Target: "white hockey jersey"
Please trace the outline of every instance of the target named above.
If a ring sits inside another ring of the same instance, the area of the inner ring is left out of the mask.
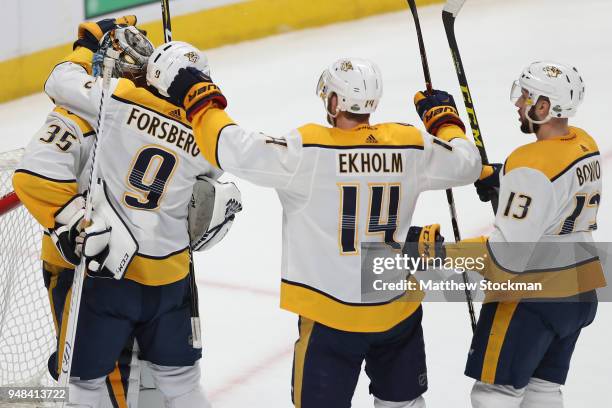
[[[207,159],[223,170],[262,186],[275,188],[283,207],[283,232],[281,307],[326,325],[345,331],[372,332],[385,331],[405,319],[417,309],[423,296],[421,292],[407,292],[403,298],[383,303],[369,304],[362,302],[360,243],[365,242],[404,242],[419,193],[426,190],[441,189],[475,182],[480,172],[481,162],[477,150],[458,127],[450,126],[441,131],[449,142],[422,133],[413,126],[393,123],[359,126],[349,131],[310,124],[292,131],[283,137],[277,138],[245,130],[234,124],[224,111],[214,108],[194,116],[193,127],[197,141]]]
[[[113,79],[111,85],[104,121],[104,134],[100,136],[100,144],[96,159],[100,177],[105,181],[111,197],[111,203],[139,243],[139,251],[124,277],[148,285],[166,285],[177,281],[187,276],[189,263],[188,250],[189,240],[187,221],[188,205],[197,175],[204,175],[217,179],[221,173],[210,165],[200,153],[183,110],[156,96],[144,88],[138,88],[131,81],[124,79]],[[95,80],[80,66],[71,62],[65,62],[56,66],[45,84],[45,90],[55,103],[74,112],[90,123],[96,124],[102,91],[101,80]]]
[[[36,220],[45,228],[55,227],[55,215],[75,194],[83,192],[89,177],[89,157],[94,138],[94,131],[83,119],[62,108],[55,108],[47,117],[45,122],[32,138],[13,177],[13,186],[20,200]],[[41,256],[42,260],[56,266],[67,268],[73,267],[62,258],[49,236],[43,236]]]
[[[511,300],[534,297],[567,297],[595,289],[606,285],[600,259],[585,244],[593,242],[592,231],[598,228],[596,219],[602,191],[602,169],[600,155],[596,142],[582,129],[571,127],[569,135],[554,139],[538,141],[522,146],[514,151],[506,161],[500,181],[499,206],[496,216],[494,230],[489,237],[480,237],[463,241],[462,255],[466,255],[466,247],[475,258],[486,254],[487,264],[484,274],[491,282],[542,283],[542,290],[488,291],[486,301]],[[448,246],[447,251],[453,256],[459,256],[460,252]]]

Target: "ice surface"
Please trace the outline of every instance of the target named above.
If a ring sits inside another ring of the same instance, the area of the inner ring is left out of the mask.
[[[210,252],[196,255],[205,346],[203,382],[217,408],[267,407],[290,407],[291,350],[297,335],[297,318],[278,308],[281,210],[275,193],[239,180],[245,207],[227,238]],[[455,27],[490,160],[501,161],[516,147],[533,139],[518,130],[517,112],[508,99],[511,84],[525,65],[536,60],[551,59],[576,65],[587,83],[586,99],[574,123],[588,130],[597,140],[604,156],[605,192],[611,186],[612,140],[609,136],[610,96],[611,27],[608,20],[612,7],[610,0],[513,0],[469,0],[462,11]],[[376,61],[383,71],[385,94],[373,121],[399,121],[420,124],[411,102],[415,91],[424,87],[414,27],[409,11],[405,11],[216,49],[208,51],[213,76],[229,99],[228,111],[241,125],[277,136],[307,122],[325,123],[321,102],[314,94],[316,82],[323,68],[340,56],[362,56]],[[428,407],[468,407],[471,380],[462,375],[471,336],[465,304],[425,304],[424,325],[427,349],[430,388],[426,395]],[[610,348],[612,304],[601,304],[596,322],[584,332],[577,345],[565,392],[567,408],[610,406],[612,352]],[[51,104],[44,95],[36,95],[0,106],[0,151],[23,146],[42,123]],[[460,105],[461,99],[440,16],[441,4],[419,10],[435,87],[452,91]],[[485,233],[492,220],[490,208],[478,201],[472,186],[455,190],[461,229],[464,237]],[[423,194],[412,223],[442,222],[446,237],[452,236],[444,192]],[[612,213],[604,192],[596,238],[601,241],[612,239]],[[362,375],[353,402],[354,407],[372,407],[366,376]]]

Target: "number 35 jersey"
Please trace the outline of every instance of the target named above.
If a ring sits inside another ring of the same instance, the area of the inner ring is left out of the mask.
[[[115,79],[111,81],[110,94],[106,101],[103,133],[100,138],[96,161],[100,177],[105,181],[111,203],[138,242],[139,252],[126,272],[126,278],[148,285],[162,285],[172,283],[186,277],[189,269],[187,217],[193,186],[198,175],[205,175],[217,179],[221,173],[210,165],[201,154],[185,116],[184,111],[125,79]],[[100,106],[102,88],[100,79],[95,80],[80,66],[71,62],[65,62],[55,67],[45,86],[46,92],[56,103],[77,114],[95,127]]]
[[[281,307],[326,325],[342,330],[360,332],[377,332],[387,330],[406,318],[417,309],[422,299],[422,293],[407,293],[401,299],[375,304],[363,303],[361,295],[361,244],[365,242],[404,242],[419,193],[426,190],[441,189],[475,182],[481,170],[481,162],[477,150],[458,127],[451,126],[442,130],[444,140],[424,134],[412,126],[392,123],[360,126],[348,131],[309,124],[279,138],[245,130],[234,124],[224,111],[210,108],[206,113],[196,114],[193,121],[194,134],[205,156],[219,168],[260,185],[276,188],[283,208],[283,232]]]

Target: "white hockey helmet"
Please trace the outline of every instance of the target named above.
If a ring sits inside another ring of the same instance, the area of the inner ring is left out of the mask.
[[[185,42],[179,41],[173,41],[162,45],[155,49],[149,60],[146,78],[149,85],[153,86],[163,95],[168,97],[167,89],[169,88],[176,75],[181,68],[193,67],[203,72],[210,77],[210,69],[206,55],[193,46]]]
[[[550,101],[551,107],[547,118],[537,121],[527,115],[528,120],[536,124],[542,124],[547,122],[552,118],[569,118],[575,115],[584,98],[585,88],[584,81],[575,67],[548,61],[543,62],[536,62],[524,69],[519,79],[514,82],[511,93],[511,99],[514,103],[521,97],[523,89],[529,93],[528,106],[535,105],[541,96],[547,97]]]
[[[336,117],[339,111],[344,111],[359,114],[369,114],[375,111],[383,92],[381,72],[377,65],[368,60],[356,58],[344,58],[336,61],[322,73],[317,86],[317,95],[322,98],[327,111],[329,99],[334,92],[338,97],[337,112],[328,112],[329,116]]]

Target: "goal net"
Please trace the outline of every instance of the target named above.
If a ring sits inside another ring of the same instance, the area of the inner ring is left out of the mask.
[[[42,231],[40,226],[20,203],[12,190],[12,175],[23,153],[23,149],[0,153],[0,386],[14,385],[25,386],[50,385],[46,381],[47,361],[55,346],[55,331],[41,269],[40,250]]]

